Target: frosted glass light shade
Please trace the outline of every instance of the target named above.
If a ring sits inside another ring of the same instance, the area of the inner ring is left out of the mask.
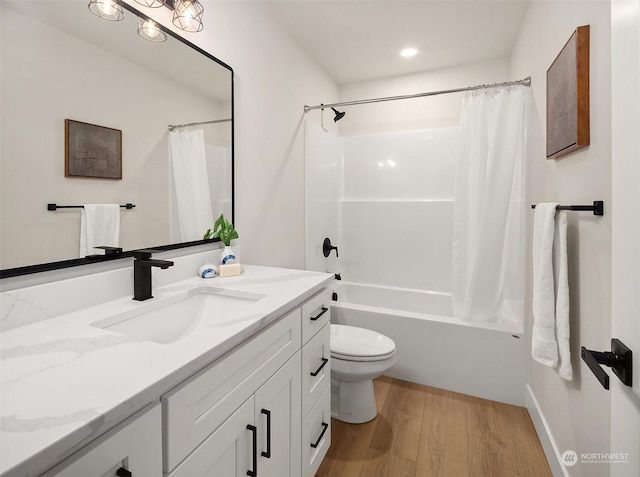
[[[162,42],[166,41],[167,37],[164,31],[161,30],[157,24],[154,20],[138,18],[138,29],[137,31],[138,35],[146,40],[156,42]]]
[[[112,21],[120,21],[124,19],[124,11],[122,6],[115,0],[90,0],[88,7],[92,13],[101,18]]]
[[[184,31],[191,32],[200,32],[203,28],[203,21],[202,23],[204,9],[198,0],[175,0],[174,7],[173,24],[178,28]]]

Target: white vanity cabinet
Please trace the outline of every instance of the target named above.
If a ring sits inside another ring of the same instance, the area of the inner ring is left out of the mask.
[[[303,304],[302,309],[303,330],[302,365],[302,476],[311,477],[315,474],[330,445],[331,440],[330,379],[330,335],[329,312],[331,300],[331,290],[324,290]]]
[[[137,413],[73,455],[42,476],[45,477],[137,477],[160,476],[162,472],[162,442],[160,405],[155,403]]]
[[[234,467],[242,475],[254,474],[256,465],[260,470],[259,476],[273,475],[279,477],[300,475],[300,443],[301,401],[300,386],[301,310],[298,308],[262,331],[250,340],[216,361],[175,389],[162,397],[165,439],[164,466],[165,475],[172,477],[222,476],[235,475],[230,469],[227,473],[220,470],[235,462]]]
[[[165,436],[164,468],[166,477],[242,476],[277,477],[311,476],[315,473],[330,444],[330,406],[329,319],[330,291],[324,290],[261,332],[249,341],[215,362],[162,398]]]

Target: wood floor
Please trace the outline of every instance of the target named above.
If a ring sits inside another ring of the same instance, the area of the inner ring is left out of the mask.
[[[423,477],[430,476],[475,477],[493,476],[498,477],[543,477],[552,475],[530,418],[525,408],[495,402],[386,377],[374,380],[378,413],[377,418],[368,423],[355,425],[332,420],[332,444],[315,477]]]

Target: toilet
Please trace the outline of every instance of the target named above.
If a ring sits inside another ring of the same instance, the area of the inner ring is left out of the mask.
[[[373,379],[388,371],[395,363],[395,342],[383,334],[368,329],[338,324],[330,324],[331,382],[331,414],[333,418],[349,423],[362,423],[367,422],[375,418],[377,414],[374,391]]]

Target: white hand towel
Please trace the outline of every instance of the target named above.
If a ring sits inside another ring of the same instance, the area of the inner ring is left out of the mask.
[[[93,254],[104,254],[104,250],[94,249],[97,246],[108,246],[119,247],[120,219],[120,208],[118,204],[85,204],[81,212],[80,241],[80,257]]]
[[[561,377],[568,380],[572,379],[569,342],[569,299],[566,232],[567,228],[566,213],[562,212],[558,213],[556,226],[556,203],[543,203],[536,206],[533,235],[533,308],[534,322],[532,334],[532,357],[540,363],[555,368],[559,366],[558,372]],[[555,253],[556,258],[557,288],[554,278],[554,241],[556,242]]]

